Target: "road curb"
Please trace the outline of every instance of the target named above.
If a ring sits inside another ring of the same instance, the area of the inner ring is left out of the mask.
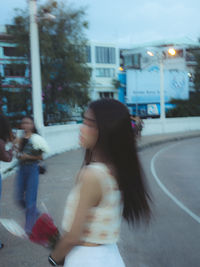
[[[145,144],[138,144],[138,151],[141,151],[154,146],[161,145],[161,144],[173,142],[182,140],[187,139],[197,138],[200,137],[200,133],[196,133],[196,134],[187,135],[183,135],[177,136],[166,138],[162,140],[154,141],[151,142],[151,141]]]

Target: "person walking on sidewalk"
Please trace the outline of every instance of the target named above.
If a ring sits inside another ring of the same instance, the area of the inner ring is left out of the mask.
[[[48,147],[46,141],[38,134],[35,126],[32,117],[27,116],[22,119],[21,123],[21,127],[24,132],[23,136],[18,141],[18,152],[17,157],[19,161],[19,168],[17,172],[16,181],[16,195],[18,204],[22,207],[26,209],[26,215],[25,230],[28,236],[31,234],[32,228],[39,215],[36,205],[39,180],[39,161],[42,160],[42,155],[44,152],[48,152]]]
[[[10,141],[12,141],[12,134],[10,126],[8,121],[6,117],[0,114],[0,161],[9,162],[12,160],[13,154],[13,150],[12,148],[7,150],[6,147],[6,143]],[[1,181],[1,167],[0,170],[0,199],[1,197],[1,188],[2,190]],[[0,241],[0,249],[2,249],[4,245]]]
[[[66,203],[62,225],[65,232],[56,246],[48,258],[50,264],[54,266],[64,264],[65,267],[80,267],[84,266],[91,267],[124,267],[125,265],[117,247],[117,242],[119,238],[121,220],[123,216],[129,223],[134,223],[143,219],[149,220],[151,215],[150,206],[150,198],[145,185],[135,143],[134,134],[132,130],[130,117],[128,109],[123,104],[116,100],[110,99],[101,99],[91,103],[84,115],[84,120],[80,132],[80,144],[86,151],[83,165],[77,177],[76,184],[69,195]]]

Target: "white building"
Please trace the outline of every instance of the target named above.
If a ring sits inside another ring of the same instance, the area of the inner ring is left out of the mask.
[[[126,88],[127,103],[133,106],[133,113],[143,116],[148,116],[148,106],[157,106],[158,113],[155,115],[158,115],[160,107],[160,68],[162,63],[164,78],[165,103],[169,102],[171,98],[185,99],[189,97],[189,93],[194,90],[193,78],[194,74],[195,60],[193,53],[195,50],[199,50],[200,46],[199,42],[186,38],[175,40],[168,40],[164,41],[147,43],[135,46],[130,49],[121,50],[121,54],[123,61],[123,66],[126,72],[126,79],[127,77]],[[173,56],[168,53],[169,48],[174,48],[177,53]]]
[[[152,66],[158,65],[158,61],[156,57],[150,57],[147,53],[147,51],[152,51],[155,55],[158,51],[162,51],[163,55],[163,61],[165,69],[182,70],[187,71],[191,82],[194,71],[194,67],[196,63],[194,57],[192,53],[200,48],[200,43],[196,41],[192,40],[188,38],[179,38],[181,39],[165,40],[155,42],[151,42],[133,46],[131,49],[127,49],[122,51],[123,58],[123,62],[125,69],[141,69],[139,70],[147,69]],[[173,47],[176,51],[175,56],[172,56],[167,53],[168,49]],[[194,84],[190,83],[191,90]]]
[[[113,85],[113,79],[117,79],[118,75],[119,63],[119,49],[115,44],[107,43],[91,42],[87,45],[87,61],[90,68],[91,66],[92,72],[91,80],[90,95],[91,99],[94,100],[105,97],[114,98],[118,99],[118,91]]]

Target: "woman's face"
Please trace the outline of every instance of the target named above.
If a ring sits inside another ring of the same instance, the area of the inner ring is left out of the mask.
[[[22,118],[21,127],[25,132],[32,132],[34,128],[34,124],[32,120],[29,118],[24,118],[23,120]]]
[[[92,111],[88,109],[85,113],[84,116],[83,124],[80,129],[80,131],[79,144],[86,149],[92,149],[95,145],[97,141],[98,137],[98,131],[94,115]]]

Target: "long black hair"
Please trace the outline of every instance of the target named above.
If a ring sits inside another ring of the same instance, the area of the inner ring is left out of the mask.
[[[123,217],[129,222],[140,221],[141,218],[149,220],[151,213],[149,203],[151,201],[147,190],[147,186],[144,177],[144,173],[142,170],[141,165],[137,153],[136,143],[134,133],[132,129],[129,111],[126,106],[117,100],[109,99],[101,99],[90,103],[89,108],[94,114],[98,131],[98,138],[96,146],[103,156],[113,164],[117,173],[117,180],[123,199]],[[91,151],[86,151],[85,162],[87,165],[91,159]]]
[[[4,140],[5,142],[13,140],[12,139],[12,133],[10,125],[8,120],[7,117],[3,116],[5,115],[0,114],[0,139]]]

